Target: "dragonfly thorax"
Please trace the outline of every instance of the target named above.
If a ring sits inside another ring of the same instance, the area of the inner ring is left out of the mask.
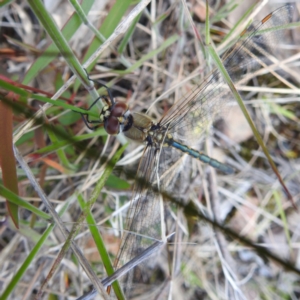
[[[128,115],[124,124],[122,132],[123,132],[125,136],[131,139],[136,141],[143,142],[145,141],[149,131],[154,124],[152,119],[148,116],[142,113],[134,112],[129,115]]]
[[[164,127],[159,124],[153,124],[153,125],[149,131],[148,132],[148,136],[147,140],[150,145],[155,147],[158,148],[162,145],[160,144],[165,144],[165,140],[167,136],[169,138],[171,139],[172,138],[171,134],[168,134],[167,132],[167,128]]]
[[[159,148],[165,137],[167,130],[159,124],[154,123],[151,117],[145,114],[136,112],[131,113],[127,111],[123,118],[119,118],[120,122],[120,131],[124,133],[125,136],[133,140],[140,142],[144,142],[147,146],[151,146]]]

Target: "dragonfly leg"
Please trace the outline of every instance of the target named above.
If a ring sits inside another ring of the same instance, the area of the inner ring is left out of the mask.
[[[80,113],[80,114],[82,118],[82,119],[87,127],[92,130],[95,130],[96,127],[92,127],[88,124],[99,124],[103,123],[102,121],[94,120],[92,120],[92,121],[88,119],[88,114],[86,114]]]
[[[111,106],[115,104],[115,103],[114,99],[110,90],[106,85],[102,84],[106,89],[109,97],[110,103],[106,97],[98,97],[90,106],[87,110],[87,111],[91,110],[91,109],[99,100],[103,98],[108,106]],[[102,124],[103,122],[103,120],[89,120],[89,116],[88,114],[80,113],[82,118],[82,119],[87,127],[92,130],[96,129],[94,128],[96,127],[92,127],[88,124]],[[86,73],[88,80],[95,82],[96,82],[95,80],[91,79],[86,69],[84,69]],[[103,108],[100,114],[101,115],[105,114],[104,113]]]
[[[84,113],[80,113],[81,117],[85,124],[89,129],[94,130],[95,128],[88,125],[91,124],[98,124],[102,123],[102,121],[94,120],[93,121],[89,120],[89,115]],[[98,97],[91,105],[87,110],[88,111],[103,97]]]
[[[101,85],[106,88],[108,94],[111,102],[111,105],[115,104],[115,102],[111,92],[109,88],[104,84]],[[85,71],[87,76],[87,79],[94,82],[98,82],[95,80],[91,79],[86,69],[84,68]],[[99,101],[99,98],[97,98],[96,101],[96,103],[98,99]],[[92,107],[94,103],[93,103],[90,108]]]

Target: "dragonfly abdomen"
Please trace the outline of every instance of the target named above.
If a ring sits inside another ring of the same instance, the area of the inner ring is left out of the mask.
[[[228,174],[232,174],[234,173],[234,169],[208,156],[203,153],[189,147],[172,139],[168,139],[164,141],[168,144],[168,145],[177,149],[184,153],[186,153],[191,156],[223,172]]]

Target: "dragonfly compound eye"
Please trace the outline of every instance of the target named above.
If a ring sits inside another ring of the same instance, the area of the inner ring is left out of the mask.
[[[112,116],[117,117],[121,117],[125,114],[128,109],[128,107],[126,103],[122,102],[117,102],[112,108],[110,114]]]
[[[119,133],[120,129],[120,123],[116,116],[110,116],[105,120],[104,125],[104,127],[107,133],[111,135],[115,135]]]
[[[104,126],[107,133],[111,135],[115,135],[119,133],[120,131],[120,118],[122,118],[128,110],[128,107],[126,103],[122,102],[117,102],[110,108],[110,112],[109,116],[107,116],[104,122]]]

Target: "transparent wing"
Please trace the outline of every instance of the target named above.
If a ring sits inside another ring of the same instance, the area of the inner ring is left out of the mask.
[[[246,81],[249,76],[266,65],[270,65],[272,55],[274,55],[278,47],[284,40],[285,30],[273,30],[279,27],[291,22],[294,8],[294,5],[285,5],[267,16],[262,21],[257,24],[252,24],[242,35],[235,45],[228,50],[222,57],[223,63],[229,74],[234,84],[244,79]],[[169,127],[170,133],[175,133],[175,137],[187,144],[190,144],[190,136],[199,133],[207,124],[211,120],[222,110],[227,102],[234,99],[229,88],[218,69],[216,69],[195,89],[186,97],[183,98],[173,105],[160,121],[161,125]]]
[[[184,157],[178,165],[179,159],[183,155],[173,148],[162,148],[161,152],[157,149],[153,147],[148,147],[145,152],[140,162],[137,174],[137,180],[134,187],[133,196],[127,216],[126,226],[122,237],[121,246],[117,258],[117,269],[127,263],[153,245],[158,241],[161,241],[163,236],[161,223],[162,216],[166,224],[171,217],[166,210],[162,211],[158,189],[180,198],[184,198],[182,190],[186,190],[189,183],[187,176],[189,176],[187,160],[191,161],[191,157]],[[144,294],[147,292],[160,293],[158,286],[164,284],[160,279],[162,266],[158,263],[162,250],[158,246],[156,254],[130,271],[119,280],[126,297],[129,299],[140,296],[139,292]],[[184,168],[185,172],[181,172],[180,167]],[[159,187],[157,184],[157,176],[159,179]],[[177,162],[174,169],[174,162]],[[172,234],[169,230],[167,234]]]
[[[139,165],[136,182],[135,181],[133,196],[128,213],[120,248],[117,259],[117,268],[121,267],[149,247],[154,244],[157,240],[161,240],[161,212],[159,198],[156,192],[151,188],[156,180],[156,176],[158,153],[159,152],[152,147],[147,147]],[[128,272],[128,274],[121,279],[121,284],[126,295],[129,299],[132,295],[132,291],[131,286],[141,281],[140,275],[136,268]]]

